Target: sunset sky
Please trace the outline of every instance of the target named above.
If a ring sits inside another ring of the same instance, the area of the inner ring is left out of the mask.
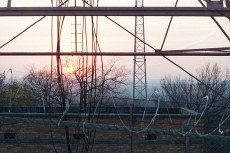
[[[210,17],[174,17],[165,45],[164,49],[181,49],[198,48],[221,47],[230,47],[229,43]],[[46,17],[46,18],[33,27],[18,38],[6,46],[0,49],[1,52],[12,51],[38,52],[41,51],[47,52],[51,51],[51,17]],[[134,45],[134,38],[129,34],[112,23],[103,17],[99,17],[99,29],[98,38],[102,51],[133,51]],[[33,65],[38,69],[46,66],[49,69],[50,57],[23,57],[0,57],[0,72],[6,71],[12,67],[14,77],[25,75],[31,65]],[[42,17],[0,17],[0,46],[13,37],[29,25]],[[164,36],[170,17],[145,17],[145,30],[146,42],[150,44],[156,48],[160,48]],[[187,76],[177,68],[161,57],[147,57],[147,77],[148,81],[160,79],[166,75],[171,74],[172,76],[177,75]],[[189,71],[193,73],[207,62],[213,63],[217,62],[224,68],[230,68],[229,57],[169,57],[174,61]],[[71,51],[71,17],[66,17],[63,29],[61,45],[62,47],[62,51]],[[50,0],[30,1],[32,0],[12,0],[12,7],[27,7],[31,6],[35,7],[40,6],[51,6]],[[99,6],[134,6],[135,2],[134,0],[100,0]],[[134,17],[110,17],[134,33]],[[175,0],[145,0],[145,6],[175,6]],[[118,65],[124,65],[132,71],[133,63],[133,57],[122,57],[118,58]],[[189,6],[191,7],[200,6],[197,0],[179,0],[178,6]],[[220,23],[228,34],[230,34],[230,24],[228,19],[224,18],[216,18]],[[4,8],[7,4],[7,0],[0,0],[0,6]],[[109,61],[112,57],[105,57],[105,63]],[[146,51],[154,51],[147,47],[146,47]],[[90,20],[88,22],[90,26]]]

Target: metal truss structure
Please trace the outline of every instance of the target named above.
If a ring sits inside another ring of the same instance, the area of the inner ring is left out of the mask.
[[[82,52],[82,17],[80,16],[73,16],[71,20],[71,51],[74,52]],[[74,3],[73,7],[78,7],[81,5],[78,1],[78,4],[77,1],[74,1]]]
[[[147,90],[146,71],[146,57],[144,56],[134,56],[134,63],[133,82],[133,104],[134,106],[138,106],[141,105],[142,102],[147,100]],[[145,53],[145,40],[144,21],[144,16],[135,16],[135,37],[136,35],[134,42],[134,52],[137,53]],[[143,7],[144,0],[136,0],[135,7]],[[142,40],[144,41],[139,41]]]
[[[134,56],[134,75],[133,100],[146,100],[147,96],[146,79],[146,56],[164,56],[162,57],[171,56],[230,56],[230,47],[214,48],[191,49],[185,50],[165,50],[163,51],[155,49],[149,53],[145,51],[144,22],[144,16],[187,16],[216,17],[223,17],[230,18],[230,8],[222,5],[208,5],[212,3],[207,3],[207,7],[143,7],[143,0],[136,0],[136,7],[11,7],[10,2],[8,3],[8,7],[0,7],[0,17],[8,16],[106,16],[104,17],[113,16],[135,16],[135,35],[135,41],[134,52],[77,52],[78,48],[77,44],[79,38],[75,38],[73,42],[75,46],[74,52],[58,52],[54,53],[48,52],[0,52],[0,56]],[[86,123],[75,123],[63,121],[60,126],[66,126],[94,128],[121,131],[127,131],[127,129],[122,126],[122,127],[110,125],[105,125]],[[0,117],[0,121],[13,121],[22,123],[26,123],[44,125],[57,125],[57,121],[32,119],[27,119],[12,117],[8,118],[4,117]],[[147,132],[154,133],[160,135],[164,135],[187,136],[174,131],[166,131],[162,130],[148,129]],[[220,139],[225,138],[220,136],[209,136],[205,138],[216,139]],[[134,130],[140,130],[143,128],[134,127],[131,122],[131,127],[128,128]],[[74,27],[76,31],[78,22],[77,24],[75,19]],[[74,36],[79,32],[75,31]],[[132,114],[130,114],[132,123]],[[194,136],[199,137],[198,135],[194,134]],[[131,139],[132,143],[136,142]],[[229,140],[229,136],[225,139]],[[32,141],[30,140],[26,142]]]

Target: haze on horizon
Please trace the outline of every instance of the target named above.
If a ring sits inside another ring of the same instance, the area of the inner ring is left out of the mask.
[[[164,49],[180,49],[199,48],[222,47],[229,47],[229,42],[221,32],[213,21],[208,17],[174,17],[165,45]],[[46,52],[51,51],[51,17],[46,17],[46,18],[6,46],[0,49],[1,52],[12,51],[24,51],[29,52],[42,51]],[[99,26],[98,39],[102,51],[134,51],[134,38],[129,34],[112,23],[103,17],[99,17]],[[26,74],[32,65],[38,69],[45,67],[49,68],[50,64],[50,57],[0,57],[0,72],[7,71],[11,68],[13,71],[14,77],[21,77]],[[0,17],[0,36],[0,46],[13,37],[25,28],[40,18],[41,17]],[[145,17],[145,32],[146,42],[157,48],[160,48],[170,17]],[[175,75],[188,76],[161,57],[147,57],[147,78],[149,82],[159,80],[166,75],[170,74],[174,76]],[[207,62],[220,64],[224,68],[230,68],[229,60],[228,57],[169,57],[174,61],[190,72],[193,73]],[[62,32],[61,49],[63,51],[71,51],[71,17],[66,17]],[[45,6],[51,6],[50,1],[36,1],[36,2],[29,0],[12,0],[12,7]],[[135,0],[125,0],[121,1],[113,0],[100,0],[100,6],[134,6]],[[111,17],[116,21],[129,30],[134,33],[134,17]],[[176,1],[161,0],[149,1],[145,0],[145,6],[174,6]],[[127,69],[133,70],[133,57],[117,57],[119,65],[125,65]],[[179,0],[178,6],[200,6],[197,0]],[[230,34],[229,21],[227,18],[216,18],[220,23],[228,34]],[[2,0],[0,3],[1,8],[7,6],[7,0]],[[114,57],[104,57],[105,63]],[[56,41],[56,28],[54,24],[54,38]],[[146,47],[146,51],[154,51],[147,47]],[[90,30],[90,17],[88,17],[89,28]],[[56,46],[54,41],[54,51]]]

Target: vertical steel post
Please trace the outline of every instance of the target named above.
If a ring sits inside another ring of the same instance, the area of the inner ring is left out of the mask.
[[[12,97],[13,83],[13,73],[11,68],[7,71],[10,71],[11,74],[10,85],[11,83],[10,88],[10,95],[9,108],[9,114],[11,111],[12,101]]]
[[[190,153],[190,138],[187,134],[186,136],[186,141],[185,139],[186,147],[186,153]]]
[[[11,0],[8,0],[7,7],[11,7]]]

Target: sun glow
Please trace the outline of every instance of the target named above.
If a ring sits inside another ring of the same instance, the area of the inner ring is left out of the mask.
[[[66,72],[67,70],[67,74],[72,74],[76,71],[75,67],[71,66],[68,66]]]
[[[64,73],[68,75],[71,75],[75,73],[77,68],[77,66],[75,60],[70,59],[66,59],[65,62],[64,66],[63,67]]]

